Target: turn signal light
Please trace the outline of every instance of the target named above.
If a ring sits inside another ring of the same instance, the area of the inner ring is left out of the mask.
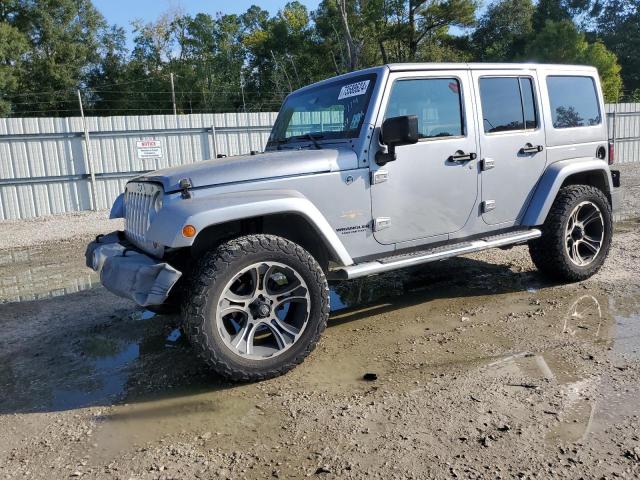
[[[196,228],[192,225],[185,225],[182,230],[182,233],[184,237],[190,238],[195,236],[196,234]]]

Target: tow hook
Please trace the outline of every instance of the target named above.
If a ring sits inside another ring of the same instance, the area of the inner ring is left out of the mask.
[[[179,181],[179,185],[182,192],[181,194],[181,198],[186,199],[190,199],[191,197],[189,190],[192,186],[191,182],[188,178],[184,178]]]

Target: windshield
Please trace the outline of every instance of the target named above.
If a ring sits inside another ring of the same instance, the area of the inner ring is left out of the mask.
[[[375,74],[367,74],[333,82],[290,95],[286,100],[282,107],[272,130],[267,146],[275,144],[281,144],[296,138],[316,140],[321,139],[344,139],[358,137],[366,114],[371,94],[375,84]]]

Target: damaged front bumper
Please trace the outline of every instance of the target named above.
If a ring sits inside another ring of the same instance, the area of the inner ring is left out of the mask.
[[[167,299],[171,290],[183,274],[167,263],[146,255],[128,243],[124,238],[123,232],[116,231],[106,235],[101,235],[88,245],[85,255],[87,266],[100,274],[100,280],[103,286],[116,295],[132,300],[141,306],[162,305]]]

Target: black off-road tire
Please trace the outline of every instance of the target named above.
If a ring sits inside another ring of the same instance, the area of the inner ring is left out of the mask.
[[[237,238],[221,245],[214,251],[207,252],[199,261],[187,285],[182,311],[186,335],[199,355],[214,371],[228,380],[245,382],[266,380],[283,374],[302,362],[313,350],[326,326],[329,313],[329,289],[325,274],[313,256],[300,246],[284,238],[272,235],[257,234]],[[226,284],[244,267],[260,261],[271,261],[283,263],[295,269],[304,279],[309,289],[310,300],[310,313],[307,325],[300,338],[288,350],[273,358],[254,360],[235,354],[223,343],[222,338],[216,327],[215,312],[218,297]]]
[[[542,237],[529,242],[529,249],[532,260],[539,270],[553,279],[572,282],[585,280],[593,275],[600,269],[608,254],[611,243],[613,228],[612,210],[608,200],[600,189],[588,185],[569,185],[560,190],[553,204],[541,229]],[[603,242],[597,255],[590,263],[584,266],[579,266],[572,262],[565,248],[565,230],[571,213],[577,205],[584,201],[591,201],[600,209],[604,224],[604,233]]]

